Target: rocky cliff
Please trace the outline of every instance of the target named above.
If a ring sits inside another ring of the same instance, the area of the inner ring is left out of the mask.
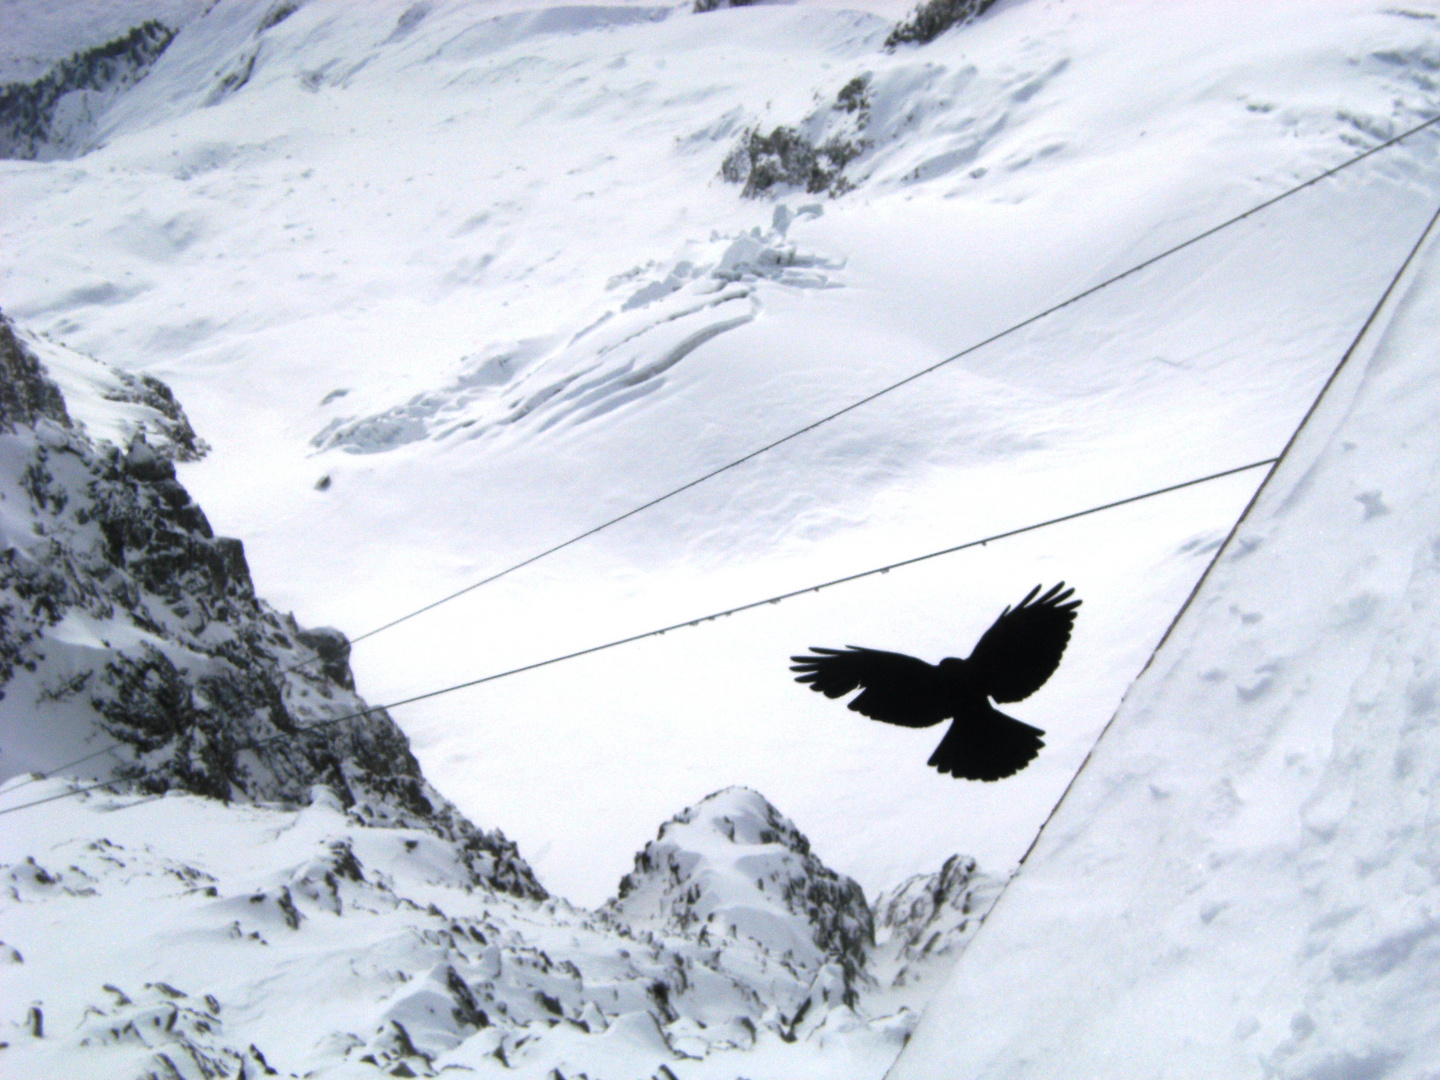
[[[335,629],[305,629],[255,595],[241,541],[217,535],[176,477],[175,464],[205,451],[167,388],[155,380],[132,377],[0,322],[0,641],[0,768],[6,776],[69,765],[68,773],[155,793],[178,789],[223,800],[304,805],[316,784],[330,788],[347,810],[365,821],[429,829],[457,842],[477,881],[520,895],[543,897],[544,891],[506,837],[474,827],[425,780],[403,734],[382,710],[370,709],[354,692],[345,637]]]

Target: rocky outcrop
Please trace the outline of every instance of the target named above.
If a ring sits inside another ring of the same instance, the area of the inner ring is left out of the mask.
[[[807,838],[757,792],[734,786],[712,794],[662,825],[656,838],[636,856],[634,870],[621,880],[617,894],[605,909],[632,926],[646,926],[711,942],[744,937],[799,970],[815,973],[828,964],[837,965],[848,992],[861,973],[873,934],[872,915],[859,885],[825,866],[812,852]]]
[[[18,425],[33,426],[38,419],[46,418],[68,427],[70,422],[60,390],[45,376],[41,365],[34,355],[20,343],[9,320],[0,315],[0,431],[14,431]]]
[[[175,31],[151,19],[110,42],[72,54],[35,82],[0,85],[0,158],[24,159],[62,157],[83,147],[84,138],[92,131],[99,112],[117,94],[140,80],[173,40]]]
[[[215,535],[204,513],[176,478],[174,462],[200,451],[188,422],[164,384],[109,372],[97,362],[44,342],[43,352],[77,385],[83,422],[30,344],[7,322],[0,326],[0,361],[5,375],[0,430],[0,763],[8,773],[56,768],[78,748],[112,749],[88,766],[92,775],[156,793],[176,789],[219,799],[304,805],[316,784],[330,788],[352,815],[368,823],[427,828],[456,843],[476,883],[538,899],[546,894],[504,835],[475,828],[425,780],[404,736],[382,709],[370,709],[354,692],[345,637],[336,630],[305,630],[255,595],[241,541]],[[93,437],[91,428],[132,433],[128,446]]]
[[[842,86],[831,106],[814,111],[796,126],[779,125],[766,134],[757,127],[747,129],[721,165],[722,179],[743,185],[741,195],[750,199],[778,190],[798,188],[813,194],[841,195],[855,186],[845,174],[846,167],[864,154],[871,144],[865,133],[872,115],[868,75],[858,75]]]
[[[876,946],[871,972],[882,984],[894,989],[922,983],[937,971],[946,972],[978,930],[1005,885],[1002,879],[980,872],[975,859],[956,855],[949,857],[938,873],[913,877],[877,897],[874,905]]]
[[[970,22],[986,12],[996,0],[924,0],[907,19],[896,25],[884,43],[887,49],[893,49],[902,44],[924,45],[953,27]]]

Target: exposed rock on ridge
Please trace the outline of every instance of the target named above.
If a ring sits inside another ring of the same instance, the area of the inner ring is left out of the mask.
[[[847,994],[864,969],[866,950],[873,940],[873,919],[859,884],[827,868],[811,851],[808,839],[757,792],[734,786],[709,796],[662,825],[656,838],[635,857],[635,869],[621,880],[617,896],[605,908],[627,922],[714,942],[743,936],[784,958],[796,969],[814,973],[829,963],[839,966]],[[796,934],[797,925],[809,931],[804,937]]]
[[[6,377],[0,416],[0,767],[7,773],[49,769],[91,753],[90,776],[127,782],[145,791],[185,790],[217,799],[305,804],[318,783],[332,789],[349,811],[365,822],[426,828],[454,841],[477,883],[536,898],[545,893],[507,838],[474,827],[426,782],[401,730],[354,694],[345,638],[337,630],[304,630],[255,595],[240,540],[215,536],[204,514],[177,480],[173,461],[197,453],[192,430],[167,389],[110,372],[73,352],[63,362],[97,428],[132,430],[97,409],[145,415],[128,447],[93,438],[28,342],[7,321],[0,326],[0,367]]]
[[[883,985],[895,990],[923,983],[939,970],[946,971],[975,934],[1004,887],[1005,880],[980,872],[975,859],[952,855],[937,874],[914,876],[895,888],[881,894],[874,903],[876,948],[872,954],[871,974]]]
[[[140,80],[173,40],[175,31],[151,19],[110,42],[73,54],[35,82],[0,85],[0,158],[25,159],[64,157],[83,148],[84,139],[92,131],[99,112],[112,97]]]

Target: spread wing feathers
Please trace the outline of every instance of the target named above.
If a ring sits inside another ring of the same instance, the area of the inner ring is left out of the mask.
[[[1066,589],[1062,581],[1037,598],[1042,586],[1037,586],[1014,608],[1007,607],[980,639],[968,660],[975,684],[997,702],[1008,703],[1022,700],[1037,691],[1056,670],[1069,640],[1080,600],[1069,600],[1075,590]]]
[[[849,703],[849,708],[873,719],[908,727],[928,727],[951,715],[944,706],[937,667],[908,655],[849,646],[845,650],[811,647],[811,653],[792,657],[792,671],[799,672],[795,680],[833,699],[860,688],[864,691]]]
[[[995,781],[1015,774],[1036,757],[1043,744],[1043,731],[992,709],[987,705],[981,714],[957,717],[927,762],[941,773],[972,780]]]

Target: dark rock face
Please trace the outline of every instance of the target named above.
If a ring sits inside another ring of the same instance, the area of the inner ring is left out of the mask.
[[[131,29],[127,34],[102,45],[73,54],[37,81],[26,83],[13,83],[0,86],[0,158],[35,159],[52,143],[62,98],[78,93],[114,94],[138,82],[174,39],[174,31],[153,19]]]
[[[977,18],[990,8],[996,0],[928,0],[918,6],[908,19],[896,26],[886,40],[885,47],[890,50],[902,44],[924,45],[956,25],[963,25]]]
[[[19,342],[9,322],[0,314],[0,430],[13,431],[19,425],[33,425],[38,419],[48,418],[68,427],[70,423],[60,390],[45,377],[40,364]]]
[[[722,175],[726,180],[743,183],[742,196],[753,197],[778,185],[800,187],[809,193],[843,193],[840,174],[846,165],[863,152],[863,144],[835,138],[816,145],[794,128],[779,126],[766,135],[755,129],[747,131],[738,147],[729,154],[722,165]]]
[[[305,804],[315,784],[330,787],[349,811],[367,823],[427,828],[456,843],[476,883],[539,899],[546,895],[509,840],[473,826],[426,782],[403,734],[381,709],[369,709],[353,691],[348,641],[334,629],[304,630],[255,595],[241,541],[215,536],[202,510],[177,480],[172,459],[194,451],[194,435],[167,388],[142,383],[173,419],[178,441],[153,445],[139,434],[126,449],[93,440],[67,416],[62,392],[0,316],[0,508],[0,706],[7,724],[51,725],[81,739],[102,731],[120,763],[100,773],[147,791],[183,790],[219,799]],[[54,631],[62,622],[81,630],[88,645]]]
[[[778,188],[801,188],[811,194],[827,193],[834,198],[852,189],[853,183],[844,175],[847,166],[865,153],[871,144],[864,134],[871,117],[870,82],[868,74],[854,77],[841,88],[832,106],[812,114],[796,127],[781,125],[764,135],[758,128],[747,129],[722,164],[721,176],[729,182],[742,184],[742,197],[754,198]]]
[[[169,387],[159,380],[145,374],[137,375],[116,371],[116,386],[108,395],[108,401],[146,405],[157,415],[154,426],[163,439],[162,446],[166,457],[179,461],[194,461],[204,457],[209,451],[209,445],[197,436]]]

